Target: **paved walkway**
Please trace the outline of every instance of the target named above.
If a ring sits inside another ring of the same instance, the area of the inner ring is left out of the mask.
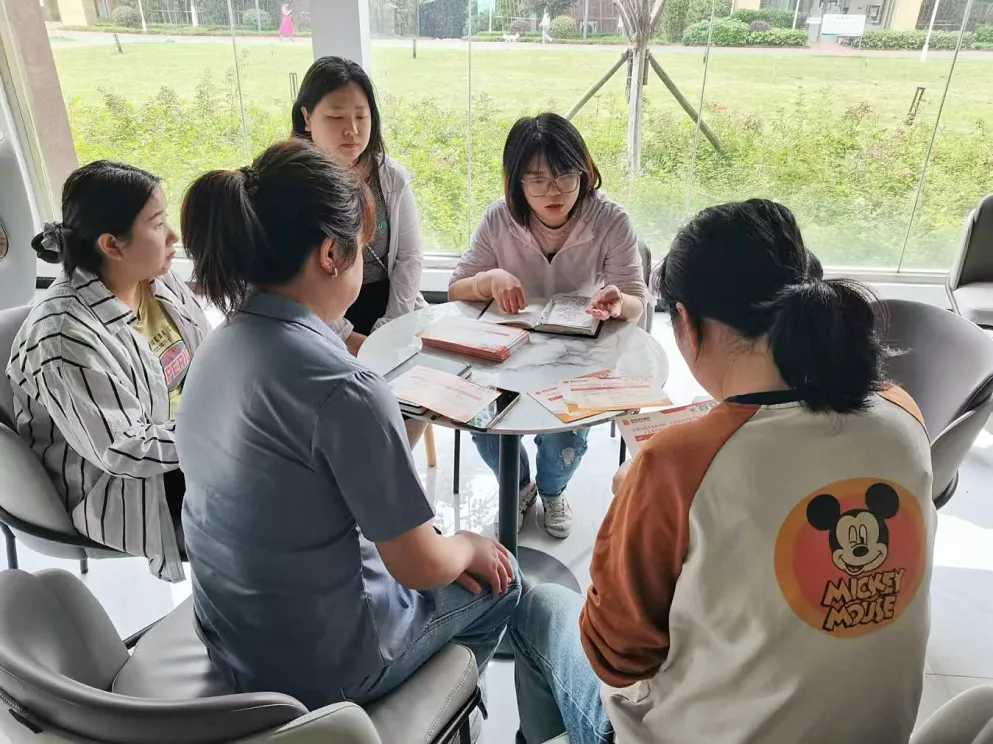
[[[474,50],[498,51],[511,53],[524,50],[542,52],[566,51],[573,52],[623,51],[622,45],[590,45],[559,43],[550,44],[491,42],[471,42],[455,39],[419,39],[418,49],[428,50],[432,49],[465,51]],[[839,45],[831,41],[823,41],[809,48],[745,48],[715,47],[722,54],[796,56],[849,56],[905,58],[919,58],[920,51],[893,51],[865,50]],[[113,45],[114,34],[51,29],[52,45],[64,48],[83,46]],[[231,44],[231,36],[186,36],[127,34],[117,34],[121,43],[166,43]],[[300,37],[293,42],[281,41],[277,37],[235,36],[237,45],[254,46],[311,45],[311,38]],[[653,45],[651,50],[663,54],[682,54],[699,55],[705,52],[704,47],[688,47],[680,45]],[[412,48],[412,39],[374,38],[371,43],[375,47],[398,48]],[[959,56],[964,59],[993,59],[993,52],[975,51],[962,51]],[[929,51],[929,58],[951,58],[955,53],[950,51]]]

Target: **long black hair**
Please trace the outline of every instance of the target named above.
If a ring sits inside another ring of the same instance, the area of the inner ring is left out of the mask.
[[[774,360],[785,382],[800,393],[808,410],[846,413],[866,409],[871,392],[882,388],[884,348],[877,333],[875,298],[868,288],[856,282],[838,279],[824,280],[820,262],[806,249],[794,216],[785,206],[771,201],[757,199],[706,208],[678,233],[669,252],[655,275],[655,289],[674,321],[678,323],[677,302],[684,306],[698,338],[702,339],[703,320],[710,319],[723,323],[748,340],[767,338]]]
[[[237,170],[217,170],[202,175],[191,186],[183,202],[181,220],[185,249],[194,262],[194,282],[206,297],[227,313],[240,309],[253,285],[280,286],[298,277],[307,258],[329,238],[335,242],[338,255],[350,264],[374,231],[374,208],[368,188],[351,172],[308,143],[292,140],[270,146],[250,166]]]
[[[382,131],[381,118],[372,81],[363,68],[353,61],[338,56],[326,56],[315,61],[305,75],[293,106],[292,117],[293,136],[301,139],[312,140],[311,132],[307,132],[303,109],[311,113],[325,96],[354,83],[363,91],[370,109],[371,127],[369,144],[357,160],[370,174],[383,162],[386,152]]]
[[[134,223],[160,184],[159,178],[137,167],[101,159],[79,168],[69,175],[62,189],[62,221],[45,225],[44,230],[33,238],[31,244],[38,257],[49,263],[61,263],[67,276],[71,276],[77,268],[96,274],[101,273],[104,257],[96,242],[102,235],[109,234],[122,241],[130,240]]]
[[[581,177],[578,197],[573,212],[581,207],[587,197],[601,186],[601,175],[595,164],[582,136],[576,127],[562,116],[552,113],[544,113],[537,116],[520,118],[513,126],[508,134],[503,153],[503,168],[505,200],[514,220],[527,227],[532,213],[524,192],[523,180],[529,166],[538,158],[545,160],[553,176],[560,176],[569,173],[580,173]]]

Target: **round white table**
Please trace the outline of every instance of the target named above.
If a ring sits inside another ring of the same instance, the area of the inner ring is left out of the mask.
[[[569,431],[610,421],[617,414],[605,414],[566,424],[526,393],[553,386],[562,380],[608,369],[622,376],[649,376],[661,385],[666,384],[669,368],[666,354],[658,342],[634,323],[606,322],[597,339],[532,333],[530,343],[500,364],[459,357],[430,349],[422,351],[437,356],[463,359],[472,364],[472,381],[520,392],[520,399],[488,433],[500,436],[499,475],[499,541],[517,556],[523,572],[535,583],[555,582],[580,590],[575,578],[561,562],[540,551],[518,549],[517,531],[520,465],[519,454],[521,436]],[[396,319],[371,334],[361,347],[359,358],[365,365],[384,376],[422,348],[418,334],[443,317],[456,315],[477,318],[484,306],[477,303],[448,303],[427,308]],[[424,420],[456,428],[449,420],[429,415]]]

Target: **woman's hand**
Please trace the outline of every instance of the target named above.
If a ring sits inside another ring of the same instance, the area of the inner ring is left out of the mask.
[[[362,346],[367,337],[364,335],[353,331],[348,337],[345,342],[347,349],[352,356],[357,357]]]
[[[612,480],[612,494],[616,496],[623,482],[631,468],[632,460],[626,460],[618,469],[615,473]]]
[[[612,318],[617,318],[621,315],[623,307],[624,296],[616,285],[608,285],[597,292],[593,297],[587,310],[587,313],[602,321]]]
[[[457,579],[458,583],[473,594],[479,594],[482,590],[481,580],[490,586],[494,596],[503,596],[514,579],[513,568],[509,551],[494,540],[470,532],[462,531],[458,533],[471,541],[474,555],[467,570]]]
[[[505,270],[495,269],[488,272],[490,295],[498,304],[502,311],[509,314],[517,313],[527,308],[527,297],[520,280]]]

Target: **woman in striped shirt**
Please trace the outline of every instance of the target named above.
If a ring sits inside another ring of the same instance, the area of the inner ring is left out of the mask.
[[[175,418],[188,366],[210,325],[187,285],[169,271],[178,237],[166,221],[166,199],[157,177],[128,165],[99,161],[76,170],[67,180],[63,190],[61,223],[50,224],[31,242],[40,259],[62,264],[63,272],[34,308],[14,341],[7,373],[13,389],[18,431],[41,459],[78,530],[91,539],[123,552],[148,557],[152,574],[169,581],[182,581],[181,541],[176,532],[185,486],[175,449]]]

